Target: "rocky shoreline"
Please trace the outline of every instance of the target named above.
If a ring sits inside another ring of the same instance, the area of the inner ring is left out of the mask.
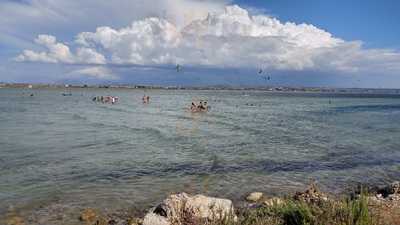
[[[90,208],[84,209],[76,218],[76,225],[204,225],[266,225],[329,224],[333,225],[337,224],[370,225],[400,225],[400,182],[394,182],[390,185],[365,189],[361,188],[345,197],[331,196],[320,191],[313,182],[306,191],[298,192],[291,196],[279,197],[270,197],[261,192],[250,193],[245,199],[245,203],[236,207],[231,200],[200,195],[192,195],[185,193],[172,194],[159,204],[149,209],[141,215],[128,213],[106,215],[96,209]],[[16,214],[6,215],[5,225],[20,225],[43,224],[25,220]]]

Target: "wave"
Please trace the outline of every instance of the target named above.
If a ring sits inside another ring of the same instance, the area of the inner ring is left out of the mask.
[[[72,117],[72,119],[77,120],[87,120],[87,117],[84,116],[79,114],[73,114]]]
[[[337,113],[346,113],[365,112],[371,112],[390,111],[400,111],[400,105],[395,105],[391,104],[387,105],[382,104],[380,105],[358,105],[350,106],[336,107],[331,110],[332,112]]]
[[[125,143],[124,141],[111,141],[113,142],[108,142],[104,144],[107,146],[114,146],[119,145]]]
[[[19,113],[26,112],[29,111],[25,108],[21,107],[16,107],[4,106],[0,106],[0,112],[9,113]]]
[[[133,132],[145,136],[152,137],[156,137],[160,139],[166,139],[164,140],[171,139],[171,138],[166,135],[167,134],[156,128],[148,127],[139,128],[137,127],[131,127],[127,125],[107,124],[108,123],[99,122],[95,122],[90,124],[94,127],[101,128],[110,128],[114,130],[123,130],[127,131],[131,133]]]
[[[99,144],[97,143],[87,143],[85,144],[80,144],[72,146],[71,145],[71,149],[74,149],[87,148],[91,147],[96,146]]]

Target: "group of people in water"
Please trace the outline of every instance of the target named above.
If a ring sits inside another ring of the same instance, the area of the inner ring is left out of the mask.
[[[119,97],[113,96],[97,96],[92,99],[95,102],[107,103],[114,104],[118,102],[119,101]]]
[[[190,108],[191,112],[195,113],[196,112],[206,112],[210,110],[210,105],[209,107],[206,101],[200,101],[197,105],[193,102],[192,101],[191,106]]]
[[[142,98],[143,105],[144,104],[149,104],[150,102],[150,96],[146,95],[145,94]]]
[[[195,113],[203,112],[207,112],[212,108],[208,105],[207,101],[199,101],[198,103],[192,102],[190,108],[190,112]],[[97,97],[93,97],[92,101],[97,102],[114,104],[118,102],[119,101],[119,97],[113,96],[95,96]],[[143,95],[142,99],[142,103],[145,104],[149,104],[150,102],[150,96],[146,95]]]

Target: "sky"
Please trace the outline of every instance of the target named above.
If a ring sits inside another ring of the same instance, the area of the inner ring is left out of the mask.
[[[295,0],[119,0],[115,1],[101,0],[0,0],[0,82],[53,83],[125,84],[205,86],[210,85],[253,86],[309,86],[342,87],[400,88],[400,13],[400,2],[395,0]],[[176,71],[176,65],[180,65],[180,70]]]

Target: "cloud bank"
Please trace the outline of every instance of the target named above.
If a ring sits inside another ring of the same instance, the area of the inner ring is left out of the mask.
[[[77,34],[75,40],[70,44],[58,42],[54,36],[48,35],[39,35],[34,43],[42,47],[44,51],[25,50],[14,59],[20,62],[37,62],[70,64],[126,66],[154,66],[179,64],[184,66],[199,67],[232,68],[261,68],[265,70],[300,71],[315,71],[349,73],[360,73],[369,72],[391,74],[400,73],[400,53],[394,50],[386,49],[364,49],[360,41],[346,41],[336,37],[328,32],[308,24],[281,23],[278,19],[265,15],[251,15],[247,10],[235,5],[227,6],[221,11],[205,14],[208,5],[197,1],[182,1],[181,4],[174,4],[185,8],[192,7],[198,7],[202,9],[198,15],[183,15],[184,20],[172,21],[167,17],[153,17],[136,20],[129,26],[118,29],[107,26],[98,27],[94,32],[82,32]],[[167,12],[177,13],[180,7],[175,7]]]
[[[35,43],[42,46],[46,48],[46,50],[41,52],[37,52],[30,50],[24,50],[23,54],[16,57],[16,61],[21,62],[25,61],[38,62],[52,63],[81,64],[105,64],[106,60],[104,56],[98,53],[95,49],[82,47],[78,47],[75,54],[71,53],[70,48],[66,45],[62,43],[58,43],[55,37],[50,35],[39,35],[37,39],[35,39]]]
[[[72,75],[82,75],[98,79],[103,80],[114,80],[118,78],[115,74],[107,68],[99,66],[95,66],[97,67],[89,67],[77,70],[71,72]]]

